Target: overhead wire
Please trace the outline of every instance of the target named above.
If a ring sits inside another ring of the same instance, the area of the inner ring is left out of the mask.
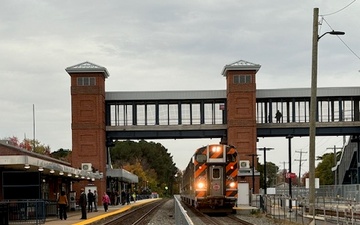
[[[327,16],[336,14],[346,9],[347,8],[357,0],[353,0],[353,1],[344,7],[340,9],[339,10],[332,13],[321,15],[323,16]]]
[[[327,20],[326,21],[325,16],[328,16],[336,14],[344,10],[354,3],[357,0],[353,0],[353,1],[344,7],[332,13],[324,14],[325,15],[320,15],[320,20],[319,25],[322,25],[324,21],[332,31],[333,30],[334,30]],[[349,45],[345,43],[345,41],[338,35],[336,35],[338,38],[345,46],[354,56],[360,60],[360,56],[356,53],[355,52],[355,51],[351,49]],[[321,30],[321,27],[320,28]]]

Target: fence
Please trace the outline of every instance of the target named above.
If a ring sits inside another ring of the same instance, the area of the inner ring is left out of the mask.
[[[316,189],[316,194],[315,207],[316,211],[314,216],[309,214],[309,210],[308,189],[304,188],[292,188],[292,198],[288,195],[289,191],[288,188],[276,188],[276,194],[268,195],[252,195],[251,205],[258,208],[268,215],[276,219],[288,220],[302,224],[307,224],[316,217],[324,221],[324,223],[345,224],[356,224],[360,225],[360,193],[359,191],[360,185],[331,185],[327,186],[322,186],[318,189]]]
[[[55,202],[40,200],[13,200],[9,201],[5,201],[0,203],[0,225],[17,224],[44,224],[47,216],[57,216],[58,214],[57,207],[57,203]]]

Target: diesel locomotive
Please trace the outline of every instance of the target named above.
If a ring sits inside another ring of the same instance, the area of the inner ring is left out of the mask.
[[[212,144],[197,149],[191,159],[184,172],[181,191],[181,199],[187,204],[192,206],[205,213],[211,213],[215,212],[228,213],[232,212],[237,200],[238,188],[237,175],[238,171],[237,154],[236,148],[232,146],[219,144]]]

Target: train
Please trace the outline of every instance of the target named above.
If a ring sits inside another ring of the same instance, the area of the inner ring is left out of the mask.
[[[238,185],[237,178],[238,170],[237,151],[234,146],[219,144],[209,144],[209,145],[198,148],[195,152],[185,170],[183,176],[180,196],[182,201],[204,213],[230,213],[234,212],[234,206],[236,206],[238,191]]]

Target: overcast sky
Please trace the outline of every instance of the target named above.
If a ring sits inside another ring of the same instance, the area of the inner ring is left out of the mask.
[[[320,34],[334,29],[347,32],[345,36],[338,37],[328,35],[319,40],[319,54],[318,87],[338,87],[359,86],[360,82],[360,45],[360,24],[358,20],[360,13],[360,2],[352,0],[305,0],[301,1],[275,0],[240,1],[236,0],[194,0],[170,1],[166,0],[152,1],[135,0],[85,1],[64,0],[58,1],[2,0],[0,10],[0,83],[0,138],[15,136],[21,140],[25,137],[33,139],[33,106],[35,104],[36,138],[42,143],[50,146],[53,151],[60,148],[71,149],[71,120],[70,77],[64,68],[87,61],[106,67],[111,76],[106,80],[106,91],[152,91],[175,90],[214,90],[225,89],[225,79],[221,74],[224,65],[243,60],[262,65],[257,75],[257,89],[270,89],[304,87],[310,87],[313,8],[318,7],[320,11]],[[210,142],[218,142],[218,140],[167,140],[161,142],[173,156],[175,164],[184,170],[195,149]],[[282,162],[288,162],[288,141],[284,138],[268,138],[259,140],[258,147],[273,147],[275,150],[267,152],[267,159],[282,167]],[[300,154],[294,151],[308,151],[308,139],[304,137],[292,139],[293,171],[298,171]],[[341,146],[343,138],[326,137],[317,139],[317,155],[322,155],[328,147]],[[308,162],[303,162],[302,173],[308,170]],[[304,152],[302,160],[307,160],[309,155]]]

